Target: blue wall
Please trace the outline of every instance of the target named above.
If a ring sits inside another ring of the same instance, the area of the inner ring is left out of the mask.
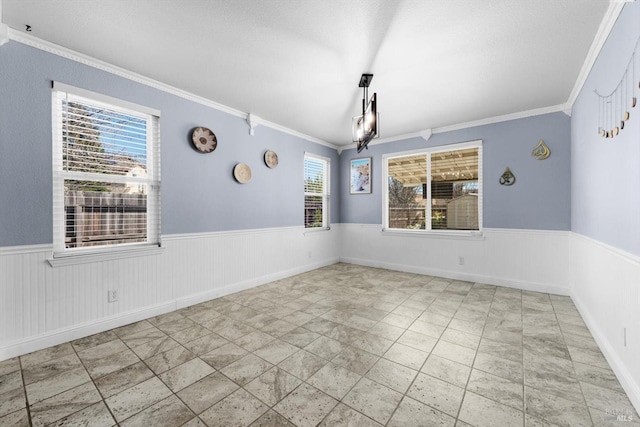
[[[618,136],[612,139],[604,139],[598,135],[598,99],[593,90],[607,95],[614,90],[624,73],[640,35],[640,2],[626,4],[596,61],[574,105],[572,115],[572,230],[576,232],[640,256],[640,92],[638,85],[640,78],[640,47],[636,53],[636,70],[635,93],[638,98],[639,105],[630,110],[630,119]]]
[[[51,81],[57,81],[161,110],[162,234],[191,233],[303,225],[303,156],[306,151],[332,158],[332,195],[331,222],[340,222],[337,199],[339,178],[338,155],[336,150],[262,126],[256,127],[255,136],[249,136],[247,123],[242,119],[145,85],[12,41],[0,47],[0,246],[52,243],[52,168]],[[218,148],[212,154],[201,154],[192,149],[189,141],[190,131],[197,126],[204,126],[214,130],[218,139]],[[232,170],[237,161],[251,165],[253,177],[250,183],[241,186],[233,180]],[[279,167],[270,170],[264,165],[262,157],[267,148],[276,151],[279,157]]]
[[[349,195],[347,178],[341,183],[340,216],[342,222],[351,223],[382,224],[382,155],[390,153],[481,139],[483,143],[483,215],[484,227],[493,228],[570,230],[570,118],[563,113],[554,113],[436,134],[427,141],[421,138],[415,138],[372,146],[358,155],[354,149],[342,151],[340,158],[341,177],[349,177],[349,159],[372,156],[372,195]],[[542,138],[552,151],[548,160],[540,161],[531,156],[531,152]],[[501,186],[498,180],[508,165],[516,177],[516,183],[512,186]],[[381,111],[381,121],[385,115]]]

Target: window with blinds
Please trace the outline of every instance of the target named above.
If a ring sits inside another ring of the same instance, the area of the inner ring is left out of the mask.
[[[392,154],[383,157],[383,166],[385,170],[387,185],[385,192],[386,209],[385,216],[385,228],[390,229],[430,230],[480,230],[482,226],[482,149],[481,140],[467,143],[456,144],[405,153]]]
[[[306,153],[304,157],[304,193],[305,209],[304,218],[305,228],[329,228],[329,171],[330,159]]]
[[[61,255],[123,247],[159,244],[160,228],[159,112],[147,108],[54,82],[53,99],[53,175],[54,251],[56,255]]]

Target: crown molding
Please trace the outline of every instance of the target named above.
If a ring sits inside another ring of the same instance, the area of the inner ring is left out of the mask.
[[[9,27],[7,39],[83,64],[153,88],[217,110],[233,116],[248,120],[249,114],[172,86],[95,58],[16,30]],[[325,141],[266,120],[260,119],[259,124],[302,139],[338,150],[338,146]],[[0,46],[2,43],[2,29],[7,26],[0,23]]]
[[[602,48],[614,26],[625,4],[636,0],[611,0],[588,52],[585,60],[572,90],[566,103],[571,108],[575,102],[579,93],[582,89],[592,68],[596,61]]]

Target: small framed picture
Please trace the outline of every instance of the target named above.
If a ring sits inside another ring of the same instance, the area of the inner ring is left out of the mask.
[[[371,194],[371,157],[366,158],[352,159],[350,162],[350,194]]]

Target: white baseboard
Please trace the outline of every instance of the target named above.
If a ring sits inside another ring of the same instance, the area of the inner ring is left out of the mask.
[[[497,277],[454,271],[402,264],[381,262],[355,258],[345,257],[341,257],[339,261],[343,262],[372,267],[383,268],[391,270],[442,277],[445,278],[505,287],[568,296],[570,295],[569,289],[563,286],[558,286],[547,284],[514,280],[508,280]]]

